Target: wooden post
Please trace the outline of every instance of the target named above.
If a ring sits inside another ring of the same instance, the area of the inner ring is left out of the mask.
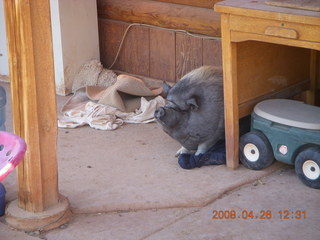
[[[225,112],[226,146],[226,155],[227,167],[231,169],[236,169],[239,164],[238,154],[239,152],[238,148],[239,140],[239,123],[238,100],[237,75],[237,48],[236,44],[231,42],[231,39],[229,25],[229,14],[222,14],[221,17],[222,42],[223,60],[224,84],[224,100]]]
[[[57,155],[56,157],[57,134],[57,121],[52,44],[49,0],[4,0],[7,37],[8,44],[12,103],[14,132],[26,140],[27,146],[27,150],[24,161],[18,166],[18,201],[17,205],[22,209],[28,212],[41,213],[51,209],[63,202],[68,204],[56,211],[62,211],[59,217],[64,216],[69,211],[68,202],[64,197],[62,202],[58,192]],[[29,228],[22,226],[26,223],[17,216],[13,216],[18,212],[16,211],[11,212],[13,207],[11,203],[7,210],[7,221],[17,228],[28,230],[34,230],[43,227],[43,222]],[[50,221],[55,219],[49,219],[45,218],[45,225],[50,225]],[[40,217],[35,214],[35,219]],[[26,221],[30,221],[30,215]]]

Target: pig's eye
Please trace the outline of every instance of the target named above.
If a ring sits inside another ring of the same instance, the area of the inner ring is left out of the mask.
[[[165,105],[166,107],[174,110],[180,112],[182,112],[181,108],[177,105],[174,103],[170,101],[167,101]]]

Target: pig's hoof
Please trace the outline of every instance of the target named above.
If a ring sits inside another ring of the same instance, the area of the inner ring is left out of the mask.
[[[197,156],[201,154],[203,154],[207,151],[206,150],[200,149],[201,150],[198,149],[195,153],[196,157]]]
[[[178,157],[182,154],[192,154],[195,152],[190,150],[189,150],[183,147],[182,147],[176,152],[175,157]]]
[[[209,149],[206,153],[197,155],[195,154],[180,154],[179,159],[178,157],[178,162],[181,167],[185,169],[190,169],[203,166],[206,165],[218,165],[225,164],[226,162],[226,154],[225,145],[224,141],[220,141],[217,143]]]

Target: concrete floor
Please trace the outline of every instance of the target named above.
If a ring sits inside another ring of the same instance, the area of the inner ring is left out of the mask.
[[[295,175],[293,167],[277,163],[262,171],[252,171],[241,167],[235,171],[228,170],[225,166],[211,166],[190,170],[184,170],[180,168],[174,155],[179,145],[162,132],[156,124],[127,124],[114,131],[100,131],[85,127],[74,129],[59,129],[58,146],[59,184],[60,192],[69,199],[73,213],[72,221],[56,230],[45,232],[37,232],[27,233],[15,230],[6,225],[4,217],[0,218],[0,240],[13,239],[98,239],[192,239],[196,240],[217,239],[306,239],[319,239],[320,235],[320,191],[304,186]],[[14,171],[3,182],[8,192],[6,198],[8,202],[17,198],[17,185]],[[10,100],[8,98],[7,111],[7,130],[12,131]],[[58,110],[69,97],[58,97]],[[290,213],[287,219],[281,219],[287,209]],[[232,212],[233,219],[223,217]],[[7,95],[9,91],[8,84],[1,83],[7,90]],[[295,219],[300,210],[301,219]],[[214,218],[215,213],[220,213],[220,217]],[[248,218],[247,213],[251,214]]]

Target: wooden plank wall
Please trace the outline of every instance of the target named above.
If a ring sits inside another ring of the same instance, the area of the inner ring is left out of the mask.
[[[112,63],[117,53],[121,41],[126,30],[132,22],[146,23],[155,26],[159,26],[167,28],[176,28],[179,24],[188,22],[180,18],[189,18],[188,21],[192,20],[191,12],[197,16],[203,11],[212,16],[203,20],[211,29],[205,31],[212,31],[206,35],[200,34],[204,32],[203,24],[196,24],[193,26],[187,24],[180,29],[196,32],[198,37],[189,35],[182,32],[178,32],[168,29],[162,29],[144,26],[134,26],[130,28],[124,40],[118,59],[112,69],[121,71],[133,74],[171,82],[175,82],[179,79],[186,73],[197,67],[204,65],[211,65],[221,68],[222,60],[220,33],[220,22],[219,18],[212,8],[216,1],[210,0],[201,0],[197,1],[183,0],[152,1],[146,0],[127,0],[123,1],[105,0],[98,0],[100,51],[101,61],[105,67],[109,67]],[[161,22],[161,17],[158,17],[162,10],[155,7],[161,6],[165,8],[168,12],[167,16],[172,15],[175,11],[181,13],[187,8],[186,15],[179,18],[167,18],[167,21]],[[148,19],[151,15],[156,18],[158,22]],[[214,39],[205,39],[209,36],[218,36]],[[213,25],[209,22],[215,19]],[[179,7],[183,10],[178,11]]]
[[[144,0],[98,0],[98,14],[99,18],[103,18],[117,20],[127,22],[146,23],[154,26],[158,26],[173,29],[180,29],[211,36],[216,36],[220,35],[220,14],[214,11],[213,8],[214,3],[219,1],[199,0],[191,1],[181,0],[162,1]],[[184,1],[184,5],[180,3]],[[192,6],[188,4],[192,2]]]
[[[221,44],[220,39],[206,39],[190,36],[185,33],[177,33],[169,30],[157,29],[141,26],[133,26],[129,31],[125,39],[118,58],[112,69],[161,80],[174,82],[182,77],[186,73],[197,67],[204,65],[212,65],[221,68],[222,61]],[[109,67],[113,62],[118,50],[122,38],[125,31],[129,24],[127,23],[104,19],[99,19],[100,51],[101,61],[105,67]]]

